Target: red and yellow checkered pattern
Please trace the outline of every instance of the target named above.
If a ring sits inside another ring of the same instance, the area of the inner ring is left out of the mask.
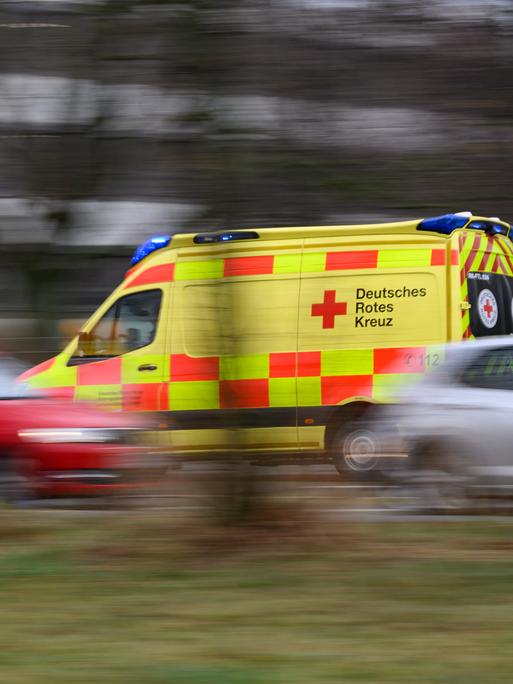
[[[52,394],[80,400],[98,400],[111,409],[140,411],[218,409],[335,405],[355,397],[376,400],[385,399],[401,380],[411,380],[425,371],[428,349],[424,347],[394,348],[263,354],[227,357],[192,357],[182,354],[175,354],[165,358],[169,368],[169,381],[131,384],[123,381],[127,371],[123,357],[71,367],[60,367],[58,357],[32,369],[22,380],[32,378],[34,387],[47,387],[51,376]]]
[[[313,352],[281,353],[218,358],[193,358],[182,355],[172,355],[171,360],[171,380],[168,396],[169,410],[184,410],[198,408],[262,408],[266,407],[334,405],[355,397],[378,399],[388,393],[392,384],[397,385],[397,376],[407,374],[411,380],[413,374],[421,374],[425,369],[426,347],[411,348],[350,350],[334,350]]]

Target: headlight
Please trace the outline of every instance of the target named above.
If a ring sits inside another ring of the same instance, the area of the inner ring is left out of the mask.
[[[126,441],[130,432],[134,429],[128,428],[124,429],[116,428],[53,428],[51,429],[31,429],[18,431],[18,435],[22,441],[44,443],[113,443]]]

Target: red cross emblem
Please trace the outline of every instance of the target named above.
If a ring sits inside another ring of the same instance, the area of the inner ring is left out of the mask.
[[[479,318],[486,328],[490,329],[494,328],[498,320],[498,305],[495,297],[491,290],[487,289],[483,289],[479,294],[478,299],[478,307]]]
[[[493,312],[494,312],[494,308],[491,303],[489,298],[487,298],[483,307],[483,309],[486,313],[487,318],[490,319]]]
[[[322,303],[312,304],[311,311],[311,316],[323,316],[322,327],[325,328],[335,328],[335,317],[338,315],[346,315],[347,311],[347,302],[336,302],[336,290],[328,290],[324,292],[324,299]]]

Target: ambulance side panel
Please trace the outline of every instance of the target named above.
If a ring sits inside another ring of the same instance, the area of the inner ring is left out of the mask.
[[[513,247],[507,238],[474,230],[459,230],[450,237],[424,234],[372,234],[259,240],[202,246],[190,245],[153,255],[138,266],[82,328],[85,333],[98,333],[114,305],[129,296],[154,292],[161,292],[157,323],[151,335],[152,321],[127,322],[111,358],[77,360],[78,338],[61,353],[28,374],[32,386],[77,400],[88,399],[114,410],[156,411],[174,428],[169,434],[176,451],[215,451],[231,447],[265,451],[290,450],[319,450],[325,446],[326,428],[342,424],[346,409],[357,402],[381,402],[394,397],[400,387],[441,362],[444,342],[486,335],[513,333]],[[149,341],[125,352],[122,345],[136,333]]]
[[[451,258],[447,240],[421,236],[414,240],[402,239],[392,236],[380,236],[379,242],[355,237],[337,241],[330,239],[306,239],[303,253],[299,312],[298,375],[298,426],[301,445],[305,448],[323,448],[325,428],[332,420],[344,421],[340,407],[355,402],[377,402],[392,399],[402,384],[415,381],[430,367],[440,364],[441,354],[437,346],[446,342],[448,333],[447,282]]]

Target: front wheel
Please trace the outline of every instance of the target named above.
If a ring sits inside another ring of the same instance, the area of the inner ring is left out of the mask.
[[[331,449],[333,462],[338,472],[343,476],[349,479],[368,479],[376,475],[379,470],[380,459],[378,455],[379,451],[377,438],[375,434],[361,423],[352,423],[339,430],[334,439]]]

